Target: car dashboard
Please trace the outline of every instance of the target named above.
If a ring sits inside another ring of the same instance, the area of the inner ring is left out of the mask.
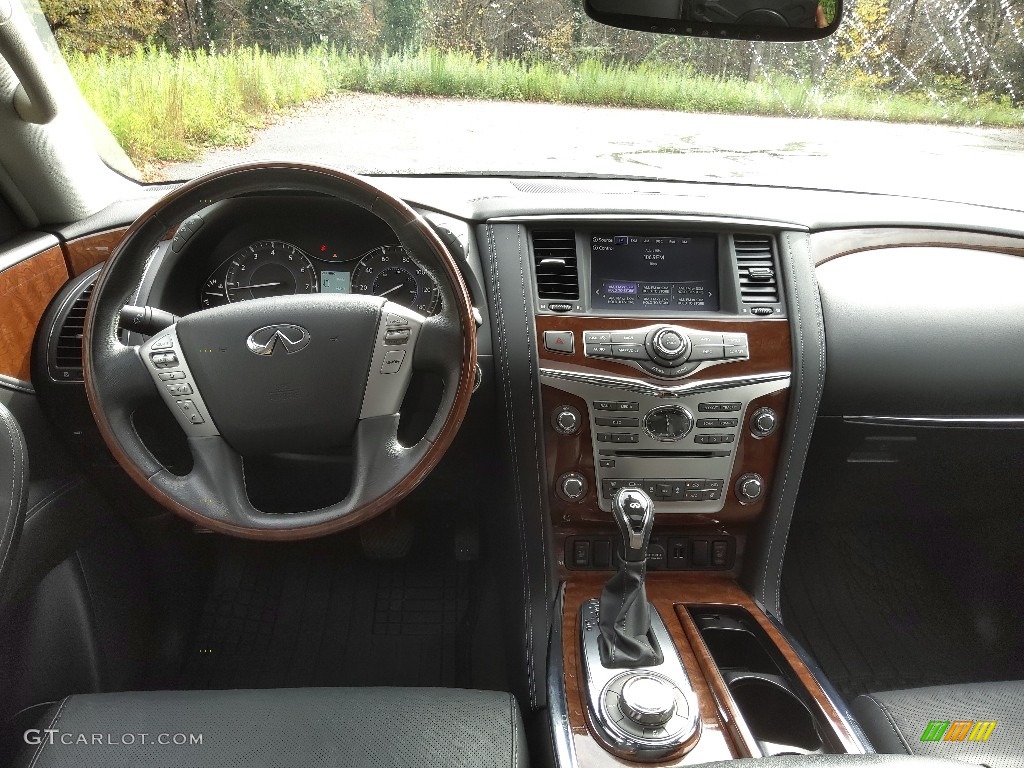
[[[820,417],[878,426],[1024,424],[1022,388],[1008,385],[1024,378],[1024,332],[1015,289],[1024,279],[1024,214],[940,201],[816,190],[638,180],[457,177],[391,177],[372,180],[422,213],[457,257],[479,315],[480,406],[469,429],[489,431],[491,502],[508,504],[508,540],[517,542],[522,576],[523,699],[553,712],[556,753],[562,765],[617,765],[629,755],[600,739],[579,676],[579,634],[586,607],[614,566],[617,532],[609,516],[611,498],[620,488],[641,488],[656,502],[658,513],[647,561],[651,602],[667,622],[699,699],[700,741],[661,758],[678,765],[770,753],[769,741],[735,687],[719,673],[707,617],[693,606],[732,606],[770,650],[781,680],[818,737],[788,746],[803,752],[863,752],[871,750],[839,696],[779,623],[782,558],[812,434]],[[437,309],[438,291],[429,272],[406,255],[396,235],[374,216],[339,201],[275,193],[217,202],[172,229],[150,257],[172,265],[163,282],[144,282],[130,300],[181,315],[235,301],[292,293],[337,291],[381,295],[428,316]],[[30,330],[9,328],[0,351],[0,373],[11,388],[34,387],[57,430],[91,462],[106,461],[88,413],[81,373],[81,322],[96,272],[136,217],[171,187],[156,187],[74,225],[35,235],[0,273],[1,292],[19,305]]]

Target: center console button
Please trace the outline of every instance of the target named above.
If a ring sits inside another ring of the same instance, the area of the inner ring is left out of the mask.
[[[605,427],[639,427],[639,418],[635,417],[595,417],[595,425]]]
[[[584,344],[606,344],[612,342],[612,334],[608,332],[584,331]]]
[[[574,335],[572,331],[544,331],[544,345],[547,350],[555,352],[570,353],[574,353]]]
[[[614,344],[644,344],[645,334],[637,332],[615,332],[610,334],[610,342]]]
[[[610,356],[612,353],[612,348],[610,344],[595,344],[587,343],[585,346],[585,354],[589,356]]]
[[[722,334],[698,332],[689,334],[690,339],[692,346],[721,346],[723,342]]]
[[[612,443],[639,443],[639,435],[634,433],[614,433],[612,436]]]
[[[612,350],[611,354],[615,357],[630,359],[647,360],[649,357],[645,347],[641,344],[633,343],[614,343],[610,346]]]
[[[741,403],[737,402],[705,402],[698,404],[698,411],[703,412],[735,412],[741,410]]]

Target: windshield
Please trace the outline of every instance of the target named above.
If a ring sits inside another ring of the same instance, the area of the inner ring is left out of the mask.
[[[613,29],[589,20],[579,0],[136,0],[121,5],[89,0],[42,0],[41,9],[86,99],[148,181],[186,179],[228,164],[267,159],[320,163],[364,174],[475,174],[588,175],[730,182],[891,193],[1020,207],[1014,187],[1000,182],[1021,174],[1024,11],[1003,0],[853,0],[836,35],[811,43],[775,44],[679,37]],[[835,3],[822,3],[830,19]]]

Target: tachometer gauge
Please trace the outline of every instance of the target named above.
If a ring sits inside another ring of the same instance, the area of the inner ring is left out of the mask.
[[[229,260],[224,287],[228,302],[235,302],[249,299],[318,292],[316,272],[308,255],[296,246],[277,240],[256,241],[236,253]]]
[[[352,291],[357,293],[381,296],[426,315],[431,315],[436,309],[439,299],[439,288],[428,273],[408,255],[403,247],[398,245],[388,245],[373,249],[362,256],[352,273]]]

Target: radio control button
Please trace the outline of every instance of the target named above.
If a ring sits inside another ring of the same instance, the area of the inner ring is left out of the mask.
[[[698,404],[698,412],[735,412],[741,409],[742,404],[738,402],[706,402]]]
[[[585,344],[585,354],[589,356],[611,356],[612,352],[612,348],[610,344],[589,344]]]
[[[612,342],[612,334],[609,332],[584,331],[584,344],[590,344],[594,343],[601,344],[607,344]]]
[[[615,357],[630,359],[648,360],[649,356],[644,346],[636,343],[612,343],[612,354]]]

